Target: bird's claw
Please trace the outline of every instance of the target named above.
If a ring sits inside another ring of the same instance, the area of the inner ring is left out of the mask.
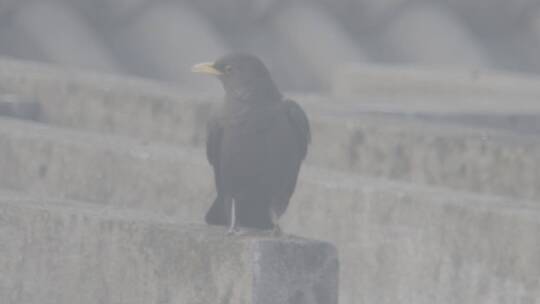
[[[275,225],[272,231],[272,236],[275,237],[280,237],[284,234],[283,233],[281,229],[277,224],[276,227]]]
[[[236,235],[238,235],[240,231],[236,228],[234,227],[232,227],[228,229],[227,234],[227,235],[231,236]]]

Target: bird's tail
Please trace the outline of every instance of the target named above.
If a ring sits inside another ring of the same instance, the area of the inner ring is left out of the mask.
[[[260,198],[255,198],[253,199],[249,197],[236,198],[236,215],[237,223],[239,226],[265,230],[274,228],[270,215],[269,208],[270,202]],[[206,214],[205,219],[207,224],[212,225],[229,226],[230,214],[228,214],[228,208],[226,208],[224,200],[221,196],[218,196]]]

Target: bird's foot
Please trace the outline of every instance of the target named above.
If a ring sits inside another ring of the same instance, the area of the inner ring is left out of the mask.
[[[230,227],[227,232],[227,235],[232,236],[240,234],[240,230],[238,228],[234,227]]]
[[[272,236],[275,237],[280,237],[284,234],[283,233],[280,227],[278,226],[280,225],[275,225],[272,231]]]

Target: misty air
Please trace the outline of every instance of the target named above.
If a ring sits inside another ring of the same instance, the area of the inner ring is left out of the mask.
[[[427,304],[540,303],[540,38],[540,3],[536,0],[428,0],[424,1],[394,0],[279,1],[275,0],[0,0],[0,304]]]

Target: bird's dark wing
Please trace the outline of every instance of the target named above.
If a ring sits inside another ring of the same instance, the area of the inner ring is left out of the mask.
[[[288,147],[289,151],[293,153],[286,157],[281,156],[278,163],[275,167],[274,175],[279,178],[272,181],[273,186],[272,201],[271,200],[272,208],[280,217],[288,207],[289,200],[295,189],[301,163],[306,157],[308,146],[311,140],[310,128],[308,119],[304,111],[296,102],[288,99],[284,101],[286,119],[288,122],[286,130],[292,137],[288,136],[284,136],[287,140],[281,144]]]
[[[305,159],[307,152],[307,148],[311,140],[311,135],[309,122],[307,116],[304,111],[295,101],[286,98],[285,102],[287,109],[287,114],[289,119],[298,138],[298,141],[300,145],[300,154],[301,160]]]
[[[218,197],[221,193],[221,189],[220,172],[220,155],[222,136],[222,128],[220,122],[218,118],[214,117],[208,121],[207,126],[206,152],[208,161],[212,165],[214,173],[215,185],[217,191]]]
[[[214,170],[214,176],[217,193],[217,197],[205,216],[206,223],[213,225],[226,225],[227,221],[223,204],[223,198],[221,194],[220,169],[220,155],[222,135],[222,129],[218,117],[213,117],[208,121],[207,126],[206,152],[208,161],[212,166]]]
[[[207,129],[206,148],[207,159],[212,166],[213,166],[215,170],[219,168],[219,153],[221,144],[222,130],[218,118],[213,118],[208,121],[207,125]]]

